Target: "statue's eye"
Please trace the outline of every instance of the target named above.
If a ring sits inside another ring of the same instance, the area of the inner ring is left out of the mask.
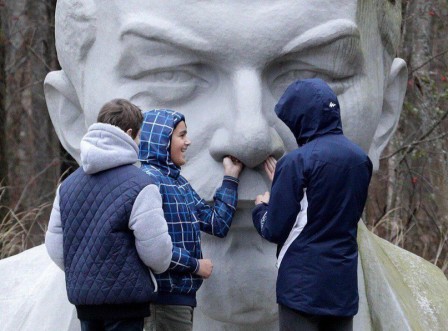
[[[194,77],[188,73],[180,71],[176,71],[172,70],[170,71],[165,71],[153,74],[153,79],[160,82],[167,83],[181,83],[190,81]]]
[[[274,79],[272,83],[275,85],[284,85],[288,86],[288,85],[296,80],[301,79],[315,78],[318,77],[318,73],[308,70],[289,70],[283,73],[282,73]],[[323,79],[325,78],[319,77]]]
[[[137,84],[138,92],[130,99],[139,105],[153,104],[172,105],[190,100],[197,94],[210,88],[209,76],[205,69],[198,65],[183,66],[144,71],[127,78],[136,81],[131,84]]]
[[[166,70],[158,72],[150,73],[146,76],[146,79],[154,83],[167,84],[193,84],[197,86],[204,87],[208,87],[208,82],[195,74],[186,70],[178,70],[175,69],[171,70]]]
[[[337,77],[328,73],[317,70],[303,69],[289,69],[281,71],[270,81],[270,89],[273,95],[276,99],[280,98],[283,93],[289,85],[295,81],[300,79],[319,78],[327,82],[336,94],[338,95],[343,93],[347,85],[346,86],[347,81],[353,76],[341,77]]]

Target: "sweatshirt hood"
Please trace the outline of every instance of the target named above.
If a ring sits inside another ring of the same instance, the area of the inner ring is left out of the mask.
[[[101,123],[95,123],[89,127],[88,131],[81,141],[80,147],[81,155],[81,165],[87,174],[91,174],[128,164],[133,164],[137,162],[138,150],[137,145],[131,137],[118,127],[109,124]]]
[[[174,130],[178,123],[185,120],[184,114],[168,109],[161,109],[159,110],[152,110],[145,113],[141,131],[139,150],[139,159],[141,162],[143,167],[146,165],[151,165],[157,168],[167,175],[177,178],[180,173],[180,167],[174,164],[171,159],[170,147],[171,143],[171,138]]]
[[[328,85],[322,79],[306,79],[304,80],[299,80],[291,84],[286,90],[275,107],[275,111],[277,115],[289,128],[296,138],[298,144],[302,145],[315,138],[327,134],[343,134],[339,102],[336,95]]]

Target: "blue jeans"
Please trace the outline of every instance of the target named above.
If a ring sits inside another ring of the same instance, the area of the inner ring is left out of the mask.
[[[112,320],[80,320],[81,324],[81,330],[84,331],[142,331],[144,326],[144,318],[136,318],[134,319]]]

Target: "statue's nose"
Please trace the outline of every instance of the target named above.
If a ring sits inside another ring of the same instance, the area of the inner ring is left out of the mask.
[[[263,111],[262,98],[262,84],[260,76],[255,70],[240,70],[235,73],[232,78],[233,82],[232,101],[230,104],[233,109],[228,110],[235,116],[230,117],[231,122],[220,128],[214,134],[210,146],[210,153],[215,160],[221,161],[223,157],[230,155],[235,156],[249,168],[253,168],[261,164],[267,157],[271,155],[278,158],[284,154],[285,150],[282,140],[274,128],[270,126]]]

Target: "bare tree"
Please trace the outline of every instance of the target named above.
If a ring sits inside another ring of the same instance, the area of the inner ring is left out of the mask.
[[[6,177],[7,170],[7,164],[5,150],[5,137],[6,115],[4,107],[5,93],[5,77],[4,73],[5,63],[5,44],[6,40],[4,30],[4,16],[5,18],[4,10],[5,12],[4,3],[0,2],[0,64],[0,180]]]
[[[7,167],[1,171],[3,183],[8,185],[8,206],[15,213],[25,210],[30,210],[52,199],[60,171],[59,157],[60,151],[59,144],[47,111],[43,90],[43,80],[49,71],[58,69],[54,41],[54,18],[55,0],[6,0],[1,2],[2,8],[1,16],[4,45],[4,67],[2,71],[4,81],[4,92],[1,105],[2,114],[0,118],[3,128],[1,135],[1,163]],[[32,218],[35,223],[27,225],[33,235],[28,237],[30,246],[42,241],[42,232],[39,228],[39,223],[44,224],[47,219],[49,208],[37,212],[42,214]]]
[[[380,171],[377,175],[372,186],[368,209],[369,225],[381,236],[433,262],[447,272],[448,260],[448,125],[448,87],[447,76],[448,54],[448,27],[448,2],[439,0],[411,0],[403,2],[403,31],[402,44],[398,55],[406,60],[409,66],[408,89],[398,131],[385,153],[381,165]]]

